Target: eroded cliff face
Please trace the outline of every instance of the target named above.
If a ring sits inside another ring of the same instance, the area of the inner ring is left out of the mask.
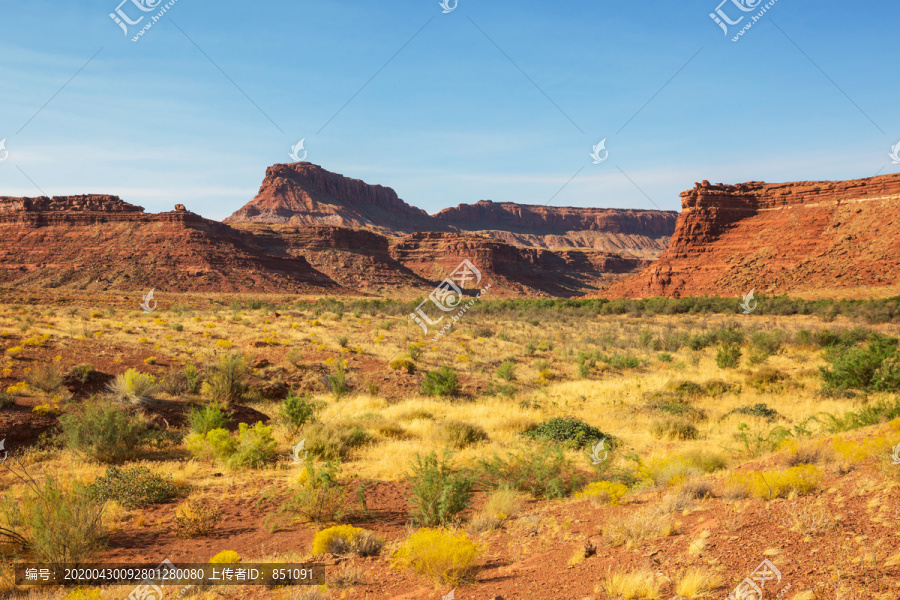
[[[0,198],[0,284],[33,288],[62,288],[94,291],[155,289],[172,292],[344,293],[369,293],[405,296],[426,295],[465,258],[476,264],[497,297],[526,296],[578,296],[601,288],[645,263],[616,255],[597,252],[558,252],[514,246],[485,236],[451,232],[426,232],[391,238],[369,230],[344,227],[249,223],[229,225],[205,219],[179,205],[171,212],[150,214],[113,196],[90,195],[47,198]]]
[[[392,240],[390,251],[392,257],[425,280],[439,281],[448,276],[466,258],[481,271],[483,279],[492,283],[491,294],[498,297],[515,296],[572,297],[604,289],[611,283],[644,266],[648,262],[613,254],[591,251],[553,251],[515,246],[487,237],[474,234],[429,232],[413,234],[404,238]]]
[[[338,290],[337,284],[310,266],[303,258],[267,253],[243,233],[185,210],[145,215],[143,208],[126,203],[114,196],[89,195],[46,198],[0,198],[0,282],[6,285],[94,290],[164,289],[170,291],[257,291],[304,292]]]
[[[435,219],[451,228],[488,235],[515,245],[542,248],[577,248],[592,249],[642,258],[655,259],[664,251],[674,230],[677,214],[673,211],[664,211],[541,206],[483,201],[471,205],[465,204],[443,210],[435,215]]]
[[[223,221],[227,223],[269,223],[317,226],[333,226],[370,229],[387,235],[426,230],[434,225],[432,218],[424,211],[409,205],[400,199],[393,189],[345,177],[308,162],[278,164],[268,168],[257,196],[245,206]]]
[[[345,177],[310,163],[303,162],[270,166],[256,198],[225,220],[228,224],[255,223],[321,227],[329,226],[369,230],[390,237],[401,237],[412,233],[425,231],[475,233],[492,237],[512,245],[540,248],[578,248],[598,250],[643,259],[656,259],[665,248],[674,229],[677,213],[669,211],[654,211],[534,206],[483,201],[470,205],[464,204],[444,210],[433,216],[400,200],[392,189]]]
[[[681,296],[704,294],[734,295],[747,293],[752,288],[769,293],[876,288],[898,285],[900,279],[900,173],[851,181],[770,184],[753,182],[736,185],[712,185],[706,181],[681,194],[683,208],[668,248],[658,260],[641,272],[613,286],[606,293],[611,297]]]

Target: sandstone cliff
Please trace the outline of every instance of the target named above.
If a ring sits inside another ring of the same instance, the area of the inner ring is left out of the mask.
[[[712,185],[706,181],[681,194],[682,207],[670,245],[660,259],[641,272],[618,283],[602,294],[611,297],[681,296],[704,294],[734,295],[747,293],[752,288],[769,293],[856,289],[897,286],[900,277],[900,173],[858,180],[771,184],[752,182],[736,185]]]
[[[471,205],[463,204],[453,208],[444,209],[435,215],[436,220],[453,229],[484,234],[517,245],[542,248],[584,248],[642,258],[655,259],[664,251],[675,226],[677,213],[672,211],[636,210],[525,205],[512,203],[497,203],[483,200]]]
[[[301,162],[290,164],[278,164],[268,168],[257,197],[225,220],[224,223],[270,223],[321,226],[325,225],[369,229],[386,234],[405,233],[430,229],[436,224],[426,212],[404,203],[391,188],[370,184],[333,173],[311,163]]]
[[[484,201],[443,210],[433,216],[400,200],[392,189],[345,177],[310,163],[303,162],[270,166],[256,197],[224,221],[230,224],[255,223],[321,227],[328,226],[369,230],[387,236],[401,237],[411,233],[424,231],[475,233],[495,238],[512,245],[540,248],[584,248],[644,259],[655,259],[663,252],[674,229],[677,213],[669,211],[654,211],[534,206]]]
[[[439,281],[448,275],[465,259],[470,260],[482,273],[484,279],[493,282],[491,296],[532,296],[571,297],[606,288],[612,282],[646,265],[647,261],[602,252],[569,250],[556,252],[542,249],[517,247],[488,237],[472,234],[429,232],[415,234],[392,241],[390,252],[392,257],[426,280]]]
[[[303,258],[269,253],[260,248],[253,239],[230,227],[185,210],[145,215],[143,208],[126,203],[114,196],[87,195],[46,198],[0,198],[0,284],[28,287],[63,287],[91,290],[138,290],[154,288],[172,291],[275,291],[287,292],[340,290],[339,286],[309,265]]]

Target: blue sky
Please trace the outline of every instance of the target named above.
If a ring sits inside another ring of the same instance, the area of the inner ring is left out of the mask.
[[[111,193],[158,213],[180,202],[206,217],[222,219],[254,197],[268,165],[289,160],[290,147],[303,137],[309,160],[337,173],[393,187],[403,199],[430,212],[483,199],[564,206],[680,209],[679,192],[704,179],[724,183],[855,178],[900,171],[887,155],[900,138],[900,82],[894,73],[898,3],[779,0],[735,43],[709,17],[720,0],[671,2],[619,0],[490,3],[459,0],[456,9],[444,15],[438,0],[365,2],[180,0],[135,43],[130,38],[158,11],[142,12],[129,0],[120,9],[133,20],[148,15],[126,35],[109,16],[120,0],[86,0],[76,3],[50,0],[38,3],[6,1],[0,31],[0,131],[10,156],[0,164],[0,195]],[[744,13],[729,0],[721,8],[732,20],[746,16],[730,33],[735,34],[761,7]],[[588,153],[604,137],[609,157],[595,165]]]

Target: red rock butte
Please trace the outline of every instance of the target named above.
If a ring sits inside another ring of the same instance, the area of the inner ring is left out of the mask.
[[[837,295],[897,287],[900,270],[900,174],[838,182],[699,184],[682,194],[682,212],[538,206],[484,201],[448,208],[432,216],[400,199],[393,190],[332,173],[309,163],[270,166],[257,196],[223,223],[203,218],[179,204],[174,211],[152,214],[115,196],[98,194],[31,198],[0,197],[0,285],[95,290],[137,290],[333,294],[422,295],[468,258],[478,266],[496,296],[621,297],[716,295],[741,295],[753,288],[766,293],[820,292]]]
[[[839,295],[854,289],[892,288],[900,282],[900,173],[857,180],[784,183],[772,184],[753,182],[736,185],[712,185],[706,181],[681,194],[682,208],[670,245],[660,258],[641,272],[615,284],[602,295],[610,297],[687,296],[707,294],[730,295],[745,294],[752,288],[769,293],[778,293],[832,290]]]

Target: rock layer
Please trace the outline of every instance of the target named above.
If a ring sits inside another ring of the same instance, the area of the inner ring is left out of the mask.
[[[669,211],[654,211],[535,206],[485,201],[446,209],[432,216],[400,199],[391,188],[369,184],[331,172],[311,163],[302,162],[291,164],[281,164],[270,167],[256,197],[224,221],[229,224],[256,223],[322,227],[327,226],[364,229],[388,236],[400,237],[413,233],[426,231],[472,233],[489,236],[513,245],[541,248],[579,248],[599,250],[631,257],[656,259],[665,248],[674,229],[677,213]]]
[[[259,248],[252,238],[230,227],[185,210],[145,215],[143,208],[126,203],[114,196],[68,196],[49,198],[0,198],[0,284],[30,287],[63,287],[91,290],[119,289],[124,290],[156,288],[171,291],[278,291],[287,292],[340,290],[339,286],[309,265],[303,258],[269,253]]]
[[[712,185],[706,181],[681,194],[682,207],[670,245],[658,260],[641,272],[614,285],[604,294],[613,297],[680,296],[704,294],[734,295],[747,293],[751,289],[773,293],[887,287],[900,284],[900,173],[851,181],[830,181],[772,184],[753,182],[736,185]]]
[[[308,162],[278,164],[268,168],[258,194],[252,201],[223,221],[227,223],[269,223],[319,226],[323,225],[370,229],[387,234],[427,230],[435,224],[427,213],[402,201],[393,189],[345,177]]]
[[[672,211],[634,210],[572,207],[556,207],[501,203],[483,200],[471,205],[463,204],[453,208],[444,209],[435,215],[436,220],[453,229],[481,233],[516,245],[544,248],[587,248],[642,258],[655,259],[664,251],[674,230],[677,213]]]

